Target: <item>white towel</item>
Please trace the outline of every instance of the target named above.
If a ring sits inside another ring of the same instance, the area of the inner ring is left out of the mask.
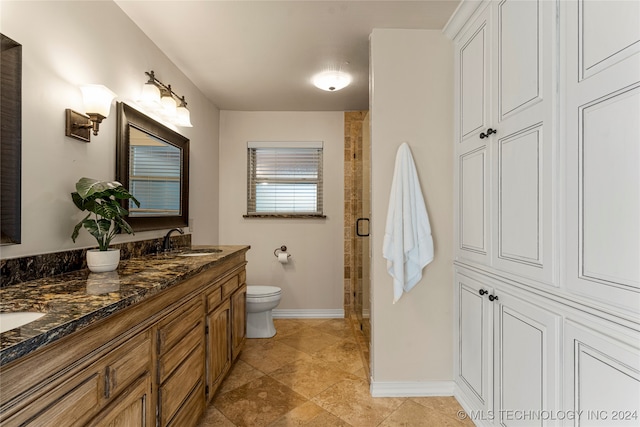
[[[383,255],[387,262],[388,273],[393,277],[393,301],[394,305],[401,297],[404,291],[408,292],[418,283],[422,276],[422,269],[432,261],[434,256],[433,242],[429,220],[412,155],[407,142],[401,144],[397,152],[394,173],[390,195],[386,226],[383,247]]]

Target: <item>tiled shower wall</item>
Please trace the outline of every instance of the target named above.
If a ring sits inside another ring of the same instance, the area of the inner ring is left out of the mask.
[[[344,308],[345,318],[349,318],[354,313],[356,300],[355,299],[356,294],[361,287],[358,281],[362,279],[362,251],[359,246],[360,241],[356,239],[355,226],[357,218],[361,217],[362,209],[361,191],[363,168],[363,121],[368,111],[345,112],[344,175],[344,226]]]

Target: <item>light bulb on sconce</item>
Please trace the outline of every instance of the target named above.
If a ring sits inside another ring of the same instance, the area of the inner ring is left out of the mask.
[[[145,73],[149,76],[149,80],[144,84],[140,99],[140,103],[145,106],[156,107],[160,105],[161,101],[161,92],[159,87],[155,80],[155,76],[153,71]]]
[[[65,135],[86,142],[90,142],[90,130],[92,129],[94,135],[98,135],[100,123],[107,117],[110,111],[112,101],[117,95],[103,85],[85,85],[80,87],[83,97],[86,114],[83,114],[70,109],[65,109],[66,117]]]
[[[192,127],[190,120],[190,113],[186,106],[187,104],[183,95],[180,99],[180,105],[176,108],[177,118],[177,125],[183,127]]]
[[[184,96],[180,96],[172,90],[171,85],[166,85],[156,78],[154,71],[144,73],[150,78],[143,86],[142,92],[138,102],[143,109],[174,125],[182,127],[192,127],[190,120],[190,113],[187,107],[187,103]]]

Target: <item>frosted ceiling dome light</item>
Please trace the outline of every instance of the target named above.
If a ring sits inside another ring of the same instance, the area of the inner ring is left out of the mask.
[[[345,72],[339,71],[326,71],[318,74],[313,77],[313,84],[320,89],[327,91],[337,91],[343,89],[351,83],[351,76]]]

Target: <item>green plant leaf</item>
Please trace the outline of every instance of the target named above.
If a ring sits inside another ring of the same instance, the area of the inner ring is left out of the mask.
[[[107,250],[112,239],[120,232],[133,233],[133,228],[123,219],[129,213],[121,204],[122,200],[131,199],[136,205],[140,206],[139,201],[125,188],[118,181],[101,181],[90,178],[83,177],[76,184],[76,192],[71,193],[72,200],[78,209],[91,212],[80,223],[76,225],[72,234],[72,238],[75,242],[81,227],[86,228],[89,233],[95,237],[101,250]],[[95,214],[93,219],[91,213]]]
[[[89,212],[86,217],[75,226],[71,237],[72,237],[74,244],[79,234],[79,231],[80,229],[83,225],[84,221],[88,219],[89,218],[91,214]]]
[[[85,199],[95,193],[103,192],[108,190],[112,190],[118,187],[122,187],[122,184],[117,181],[100,181],[95,179],[83,177],[76,184],[76,189],[81,198]]]

